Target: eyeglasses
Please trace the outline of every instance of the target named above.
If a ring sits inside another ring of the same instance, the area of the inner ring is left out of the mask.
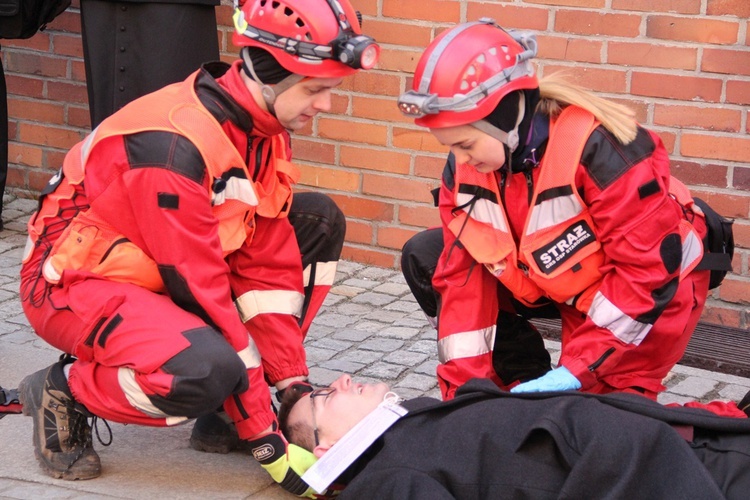
[[[315,407],[314,402],[316,397],[320,397],[321,396],[326,397],[335,392],[337,390],[331,387],[314,390],[310,393],[310,397],[312,416],[312,422],[314,437],[315,446],[317,447],[319,444],[319,434],[315,414]]]

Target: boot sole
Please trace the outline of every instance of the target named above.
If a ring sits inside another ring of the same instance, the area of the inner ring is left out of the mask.
[[[35,456],[43,472],[47,475],[56,479],[71,480],[84,480],[98,478],[101,474],[100,468],[84,473],[69,470],[62,471],[52,466],[40,452],[41,446],[38,442],[40,435],[37,419],[33,417],[38,411],[42,405],[41,400],[41,394],[35,394],[30,385],[26,377],[20,382],[18,388],[19,400],[22,405],[22,414],[33,418],[33,440]]]

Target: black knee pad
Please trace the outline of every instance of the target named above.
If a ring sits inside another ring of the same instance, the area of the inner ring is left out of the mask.
[[[331,198],[321,193],[308,192],[295,194],[288,217],[294,229],[303,259],[303,268],[315,261],[324,262],[338,261],[343,247],[346,229],[346,222],[344,214]]]
[[[174,376],[173,388],[168,397],[154,396],[149,397],[155,406],[169,415],[193,417],[201,416],[220,407],[231,394],[244,392],[248,387],[246,367],[240,358],[219,332],[209,326],[184,332],[184,336],[190,341],[190,346],[163,364],[162,370]]]
[[[442,230],[438,228],[424,231],[415,235],[406,242],[402,250],[401,269],[407,284],[415,297],[419,305],[428,316],[433,317],[437,316],[437,298],[432,286],[432,280],[438,260],[443,248]]]

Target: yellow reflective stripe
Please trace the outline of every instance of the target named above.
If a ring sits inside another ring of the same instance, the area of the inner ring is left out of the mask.
[[[597,326],[608,330],[619,339],[628,344],[632,344],[638,346],[645,338],[652,327],[652,324],[642,323],[631,318],[624,313],[606,298],[601,292],[597,292],[592,302],[588,315]]]
[[[443,364],[455,359],[474,357],[485,354],[492,351],[496,332],[496,325],[478,330],[463,332],[452,334],[438,341],[438,352],[439,362]]]
[[[337,265],[338,261],[333,261],[329,262],[317,262],[316,265],[315,281],[314,285],[323,285],[332,286],[335,280]],[[305,269],[303,275],[303,283],[305,287],[309,284],[310,274],[312,265],[308,265]]]
[[[533,207],[525,235],[529,235],[540,230],[560,224],[577,216],[584,210],[579,201],[577,196],[571,195],[552,198]]]
[[[249,342],[248,347],[242,350],[237,353],[240,358],[243,362],[246,368],[250,369],[253,368],[258,368],[261,364],[261,356],[253,339],[249,337]]]
[[[226,182],[226,187],[221,192],[217,193],[212,192],[212,205],[215,206],[223,204],[228,200],[238,200],[250,206],[258,206],[258,199],[251,182],[247,179],[236,177],[230,177]]]
[[[135,379],[135,370],[124,367],[118,368],[118,381],[121,389],[129,402],[134,408],[152,418],[165,418],[168,426],[176,425],[184,422],[189,419],[184,416],[170,416],[165,413],[154,405],[142,389]]]
[[[468,204],[463,210],[470,214],[472,218],[480,222],[487,224],[496,229],[504,232],[508,232],[508,228],[502,211],[497,204],[485,199],[477,199],[473,204],[473,208]],[[475,196],[459,192],[456,198],[458,206],[465,205],[473,201]]]
[[[681,274],[703,256],[703,244],[694,231],[690,231],[682,243],[682,253]]]
[[[298,317],[300,317],[304,300],[304,295],[295,291],[273,290],[271,291],[250,291],[243,294],[235,300],[235,305],[239,312],[242,322],[246,322],[259,314],[289,314]]]

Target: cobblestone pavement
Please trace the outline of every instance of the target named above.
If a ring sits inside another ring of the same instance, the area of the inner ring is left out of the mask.
[[[31,419],[11,414],[0,421],[0,446],[4,460],[0,462],[0,498],[208,498],[293,498],[274,485],[252,459],[241,454],[216,455],[194,452],[187,445],[191,424],[169,429],[159,429],[112,424],[113,445],[106,448],[94,443],[104,465],[103,477],[90,481],[63,482],[43,476],[35,462],[31,442]],[[408,289],[399,271],[341,261],[333,288],[306,339],[311,382],[315,385],[327,385],[343,373],[350,373],[359,381],[386,380],[402,398],[424,395],[439,396],[435,375],[437,361],[435,335]],[[0,385],[15,386],[25,375],[53,363],[60,353],[34,335],[23,314],[18,296],[18,278],[21,256],[26,240],[25,225],[29,215],[36,207],[36,201],[6,197],[4,213],[5,229],[0,236]],[[677,365],[667,378],[668,391],[659,396],[662,403],[682,403],[693,400],[708,401],[718,399],[738,401],[750,388],[749,379]],[[559,354],[559,342],[546,342],[555,362]]]

